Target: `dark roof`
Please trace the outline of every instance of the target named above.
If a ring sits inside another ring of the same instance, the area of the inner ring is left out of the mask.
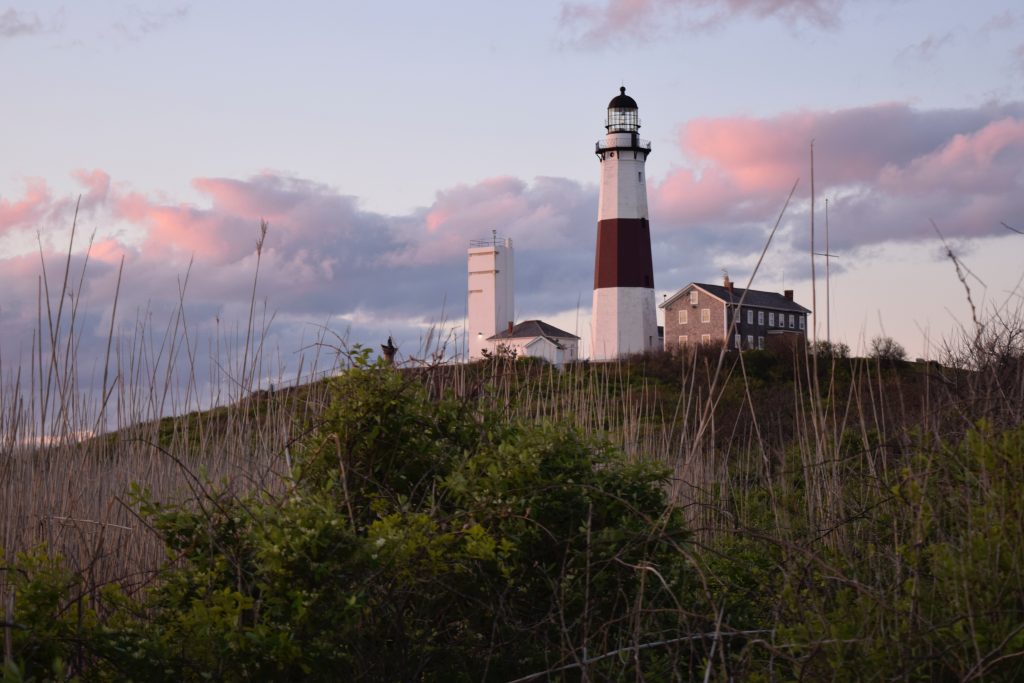
[[[755,308],[761,308],[806,313],[810,313],[810,310],[778,293],[756,290],[745,290],[735,286],[731,291],[724,286],[701,283],[691,283],[666,300],[661,306],[665,306],[691,287],[699,287],[715,297],[732,304],[738,304],[746,291],[746,296],[743,301],[743,305]]]
[[[612,99],[609,103],[608,109],[638,109],[637,103],[632,97],[625,95],[625,86],[620,87],[620,94]]]
[[[540,320],[526,320],[514,326],[511,331],[506,329],[488,338],[490,340],[521,338],[546,337],[552,339],[580,339],[577,336],[562,330]]]

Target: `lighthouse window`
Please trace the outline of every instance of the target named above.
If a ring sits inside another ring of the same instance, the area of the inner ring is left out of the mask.
[[[610,157],[615,157],[615,152],[613,151],[611,152],[610,153]]]
[[[643,183],[642,172],[638,172],[638,182]]]

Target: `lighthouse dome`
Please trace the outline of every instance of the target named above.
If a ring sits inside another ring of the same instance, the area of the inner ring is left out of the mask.
[[[607,116],[606,128],[609,133],[623,132],[636,133],[640,127],[637,103],[633,98],[625,94],[625,86],[619,88],[621,93],[609,102]]]
[[[620,94],[612,99],[609,103],[608,109],[638,109],[636,101],[631,97],[625,94],[626,89],[624,86],[620,88]]]

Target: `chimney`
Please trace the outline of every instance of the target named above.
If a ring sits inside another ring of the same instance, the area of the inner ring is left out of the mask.
[[[785,290],[784,293],[785,298],[790,301],[793,301],[794,295],[794,291],[792,290]]]
[[[733,284],[730,280],[728,274],[724,274],[723,285],[730,293],[734,293],[734,288]]]
[[[508,333],[511,334],[513,331],[514,326],[513,321],[508,321],[507,328]]]
[[[394,365],[397,348],[393,343],[392,337],[390,335],[386,344],[381,346],[385,363],[389,365]]]

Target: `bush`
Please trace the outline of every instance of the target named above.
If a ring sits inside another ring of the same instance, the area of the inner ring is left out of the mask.
[[[89,653],[92,676],[140,680],[502,680],[575,663],[581,651],[595,654],[680,633],[679,594],[693,588],[680,549],[688,538],[679,512],[667,506],[664,468],[626,461],[617,450],[561,425],[507,423],[453,398],[431,401],[422,385],[383,365],[362,365],[337,378],[325,420],[297,453],[296,483],[286,494],[239,497],[211,489],[197,501],[172,505],[155,503],[145,492],[137,492],[142,514],[165,539],[172,560],[141,605],[107,603],[115,618],[89,632],[38,632],[50,646],[41,659],[66,657],[72,642]],[[625,669],[668,674],[667,653],[702,652],[703,643],[684,644],[629,656]],[[588,667],[592,674],[622,672],[622,659],[612,656]],[[50,591],[40,605],[51,615],[62,600]]]
[[[818,357],[828,360],[831,359],[848,359],[850,356],[850,349],[848,345],[842,342],[830,342],[826,340],[822,340],[813,344],[813,348]]]
[[[874,359],[885,361],[902,361],[906,359],[906,351],[900,344],[890,337],[884,336],[876,336],[871,340],[869,356]]]

